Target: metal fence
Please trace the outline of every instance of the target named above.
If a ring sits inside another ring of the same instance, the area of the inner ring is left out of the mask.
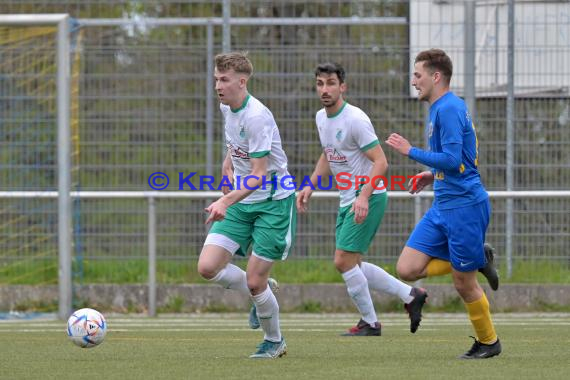
[[[211,89],[212,55],[231,43],[231,49],[247,50],[255,68],[249,91],[268,105],[276,118],[294,176],[309,175],[320,152],[313,116],[320,107],[314,89],[313,69],[320,60],[336,60],[345,66],[348,73],[348,101],[369,113],[381,141],[392,131],[400,132],[417,145],[424,145],[423,122],[426,110],[410,93],[410,61],[421,48],[446,47],[456,64],[455,87],[460,94],[473,97],[480,147],[480,168],[485,185],[492,191],[507,190],[507,176],[512,176],[511,190],[566,190],[570,181],[570,99],[569,90],[570,10],[568,2],[515,2],[515,41],[509,50],[507,2],[383,1],[117,1],[5,1],[0,2],[0,13],[68,12],[79,21],[81,38],[74,51],[77,56],[77,127],[73,132],[73,189],[79,191],[146,191],[148,175],[159,170],[176,179],[179,172],[218,173],[223,153],[221,118]],[[148,205],[144,199],[83,199],[74,201],[74,247],[76,280],[103,262],[125,263],[138,260],[146,262],[148,246]],[[504,197],[492,201],[494,212],[487,239],[498,248],[500,264],[506,258],[508,215],[512,215],[511,251],[515,272],[518,264],[553,263],[553,277],[570,269],[569,199],[513,199],[510,214]],[[56,283],[56,204],[44,199],[31,206],[21,200],[1,199],[4,219],[0,232],[0,283]],[[3,191],[42,191],[55,189],[54,165],[56,150],[54,117],[32,112],[19,129],[3,130],[2,150],[13,152],[2,161]],[[197,258],[208,229],[203,225],[205,200],[161,199],[156,201],[156,259],[188,265]],[[313,258],[331,260],[334,244],[334,219],[338,202],[329,199],[315,202],[311,214],[300,218],[296,247],[290,259]],[[415,222],[417,204],[408,199],[393,199],[368,256],[374,261],[393,264]],[[386,150],[392,174],[409,175],[423,168]],[[508,62],[509,52],[514,60],[514,118],[507,118]],[[47,130],[37,120],[43,116],[53,135],[39,140],[49,147],[43,154],[35,137]],[[3,104],[11,95],[3,82],[12,75],[9,70],[1,72]],[[475,41],[466,39],[474,34],[463,32],[475,26]],[[2,112],[0,126],[11,125]],[[509,145],[513,161],[507,163]],[[427,6],[435,15],[424,13]],[[477,21],[471,26],[469,14]]]

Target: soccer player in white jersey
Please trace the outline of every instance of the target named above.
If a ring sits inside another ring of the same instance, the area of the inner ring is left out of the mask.
[[[336,268],[342,275],[349,294],[361,315],[360,321],[344,335],[353,336],[381,336],[381,330],[370,294],[370,288],[398,296],[404,303],[411,320],[411,333],[416,332],[421,320],[421,310],[428,295],[423,289],[414,288],[400,281],[376,265],[362,261],[362,255],[366,253],[380,225],[387,203],[387,194],[383,183],[379,176],[386,176],[388,164],[369,117],[359,108],[347,103],[342,96],[346,89],[344,68],[337,63],[322,63],[315,70],[317,92],[324,108],[316,113],[316,123],[323,151],[311,176],[311,182],[315,188],[322,182],[322,177],[331,175],[343,175],[343,180],[350,179],[352,183],[349,189],[344,189],[346,182],[340,188],[340,203],[336,224],[336,247],[334,261]],[[307,186],[300,191],[297,198],[297,208],[300,213],[306,212],[313,189]],[[362,186],[355,184],[356,176],[367,176],[369,183]]]
[[[287,158],[282,148],[278,128],[270,110],[247,92],[247,82],[253,71],[253,66],[245,54],[234,52],[215,56],[215,88],[221,103],[220,107],[225,121],[225,137],[228,150],[223,167],[223,174],[230,174],[233,166],[233,190],[226,189],[223,196],[205,209],[210,214],[205,223],[214,222],[210,230],[199,258],[198,269],[201,276],[226,288],[236,290],[251,297],[256,308],[259,321],[265,334],[263,341],[251,358],[276,358],[286,354],[286,345],[280,331],[278,303],[268,283],[270,271],[275,260],[286,260],[295,238],[296,217],[294,185],[281,179],[288,176]],[[234,254],[245,255],[252,244],[252,253],[248,261],[246,272],[230,262]]]

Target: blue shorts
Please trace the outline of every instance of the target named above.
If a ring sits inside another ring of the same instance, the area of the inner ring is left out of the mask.
[[[407,246],[417,250],[429,256],[449,261],[454,269],[461,272],[468,272],[476,270],[486,265],[484,250],[485,235],[489,222],[491,210],[489,198],[479,203],[469,206],[452,209],[441,210],[433,205],[414,229],[406,244]]]

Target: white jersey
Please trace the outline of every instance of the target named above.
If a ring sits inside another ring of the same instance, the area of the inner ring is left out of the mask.
[[[287,169],[287,157],[282,148],[278,127],[270,110],[257,99],[248,94],[242,106],[238,110],[233,110],[227,105],[220,104],[220,108],[224,116],[226,145],[231,154],[231,158],[234,169],[234,188],[244,188],[246,176],[251,175],[252,169],[250,158],[260,158],[268,155],[267,174],[267,181],[251,194],[239,202],[247,204],[256,203],[272,199],[279,200],[287,197],[294,192],[294,185]],[[271,177],[275,178],[272,183]]]
[[[339,111],[335,115],[328,117],[324,108],[318,111],[316,115],[316,123],[323,151],[334,176],[347,172],[351,175],[340,175],[344,182],[337,184],[346,188],[348,179],[352,183],[349,189],[345,190],[340,189],[340,207],[348,206],[354,201],[357,195],[355,180],[355,176],[369,176],[373,164],[366,156],[364,152],[380,143],[379,142],[369,117],[359,108],[345,102]],[[379,190],[373,190],[374,194],[385,192],[383,181],[381,179],[376,186]]]

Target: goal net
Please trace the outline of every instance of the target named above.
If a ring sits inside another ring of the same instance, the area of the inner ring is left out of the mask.
[[[0,126],[2,133],[0,144],[1,163],[0,168],[0,207],[2,218],[0,225],[0,285],[21,284],[58,284],[68,289],[60,301],[60,317],[62,313],[61,301],[70,307],[70,279],[71,219],[64,215],[71,215],[71,204],[68,191],[60,192],[62,188],[70,189],[71,167],[78,164],[76,160],[79,147],[77,98],[78,94],[79,52],[76,48],[79,32],[70,27],[69,18],[65,15],[0,15]],[[39,309],[43,306],[53,309],[53,305],[32,305]],[[63,237],[67,242],[62,241],[61,230],[69,231]],[[61,251],[66,262],[62,266]],[[20,305],[12,305],[16,311]]]

